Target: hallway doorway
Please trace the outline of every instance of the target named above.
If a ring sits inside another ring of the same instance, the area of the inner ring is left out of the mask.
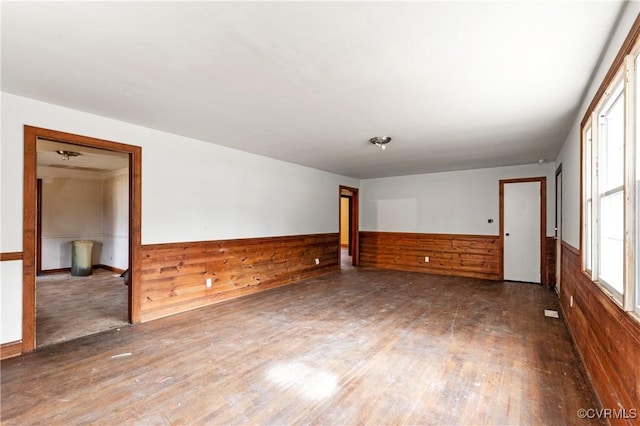
[[[339,252],[341,269],[348,269],[359,265],[358,223],[358,189],[340,186],[339,193],[339,240],[340,250]]]

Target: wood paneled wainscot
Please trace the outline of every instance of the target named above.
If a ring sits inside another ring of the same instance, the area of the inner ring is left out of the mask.
[[[142,246],[141,295],[141,309],[142,321],[146,321],[290,283],[299,280],[339,270],[339,237],[337,233],[213,241],[146,245]],[[206,286],[207,279],[211,279],[211,288]]]
[[[545,275],[543,283],[547,285],[552,286],[556,284],[556,237],[546,237],[545,244],[546,244],[545,255],[545,262],[544,267]]]
[[[422,272],[445,275],[472,277],[494,280],[499,280],[499,262],[500,258],[499,237],[495,236],[407,233],[389,232],[360,232],[360,256],[361,266],[369,266],[387,269]],[[428,255],[429,262],[424,261]]]
[[[575,343],[589,375],[594,389],[604,409],[618,410],[623,409],[627,412],[618,412],[623,418],[609,418],[611,425],[625,425],[638,424],[640,417],[640,323],[626,313],[580,270],[580,260],[578,251],[563,242],[562,247],[562,283],[560,291],[560,302],[567,322]],[[573,296],[573,307],[570,301]]]

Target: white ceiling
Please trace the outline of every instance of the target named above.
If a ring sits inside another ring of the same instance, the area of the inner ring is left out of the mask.
[[[40,167],[48,167],[89,171],[96,172],[103,172],[121,169],[125,168],[129,166],[129,155],[126,153],[111,151],[76,145],[72,145],[44,139],[38,139],[36,146],[37,156],[37,165]],[[78,156],[72,156],[66,160],[61,155],[57,153],[58,150],[75,152],[79,154]]]
[[[531,163],[541,158],[553,160],[569,130],[586,87],[624,3],[618,1],[446,2],[233,2],[2,2],[2,90],[92,113],[357,178],[366,178]],[[393,141],[385,152],[368,143],[370,136],[392,135]]]

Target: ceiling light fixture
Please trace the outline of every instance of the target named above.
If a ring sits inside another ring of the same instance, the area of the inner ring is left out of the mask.
[[[386,148],[386,145],[391,142],[392,138],[388,136],[382,136],[378,137],[374,137],[370,138],[369,142],[377,146],[383,150],[387,149]]]
[[[71,156],[72,157],[75,157],[81,155],[80,153],[72,151],[60,150],[58,150],[55,152],[62,156],[62,159],[65,160],[69,160]]]

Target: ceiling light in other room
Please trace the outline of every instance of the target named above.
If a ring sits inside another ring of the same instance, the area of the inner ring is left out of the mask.
[[[55,151],[60,155],[61,155],[63,160],[69,160],[70,157],[73,157],[81,155],[80,153],[72,151],[60,150]]]
[[[386,145],[391,142],[392,138],[388,136],[382,136],[378,137],[373,137],[368,141],[373,144],[384,150],[386,149]]]

